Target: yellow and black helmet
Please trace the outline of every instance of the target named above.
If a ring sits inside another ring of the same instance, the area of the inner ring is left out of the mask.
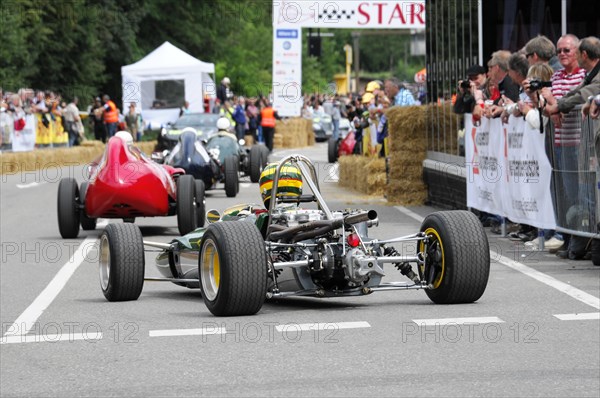
[[[297,167],[287,163],[281,169],[277,187],[278,197],[287,196],[291,196],[296,197],[302,195],[302,178],[300,170]],[[273,186],[273,181],[278,163],[269,163],[264,169],[261,174],[259,182],[261,195],[265,206],[268,210],[270,202]]]

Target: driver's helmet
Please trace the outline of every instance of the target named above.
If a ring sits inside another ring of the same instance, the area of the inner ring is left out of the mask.
[[[231,122],[226,117],[222,117],[217,120],[217,127],[219,131],[223,130],[227,131],[229,130],[231,126]]]
[[[125,142],[125,144],[129,145],[133,143],[133,136],[127,131],[122,130],[115,133],[115,137],[117,137],[119,138]]]
[[[278,197],[286,196],[299,197],[302,193],[302,178],[300,170],[295,166],[287,162],[281,169],[277,187]],[[265,206],[268,210],[270,203],[271,196],[273,185],[273,181],[278,163],[270,163],[265,167],[260,176],[259,184],[260,188],[260,192]]]

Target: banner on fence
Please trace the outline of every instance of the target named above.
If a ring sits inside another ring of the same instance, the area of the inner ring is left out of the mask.
[[[550,187],[552,168],[545,151],[545,133],[541,134],[539,130],[533,129],[521,118],[510,117],[508,124],[503,124],[499,118],[495,119],[482,118],[480,126],[474,126],[471,114],[465,114],[465,145],[467,184],[467,206],[490,213],[506,217],[512,221],[546,229],[554,229],[556,225]]]
[[[37,120],[35,115],[27,115],[25,118],[26,122],[25,126],[22,130],[18,131],[12,131],[11,136],[12,148],[13,152],[18,152],[33,151],[35,146],[36,138],[36,134]]]

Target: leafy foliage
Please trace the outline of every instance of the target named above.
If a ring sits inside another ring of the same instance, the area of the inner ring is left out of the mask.
[[[166,41],[203,60],[215,63],[217,81],[226,75],[231,79],[234,92],[247,96],[266,95],[271,89],[272,57],[272,2],[264,0],[244,0],[236,1],[214,0],[205,1],[183,0],[175,2],[168,0],[72,0],[66,1],[35,0],[8,0],[1,3],[0,38],[0,87],[11,91],[23,87],[58,91],[68,98],[78,95],[84,104],[97,94],[106,92],[119,101],[121,93],[121,67],[136,61]],[[361,37],[361,70],[368,72],[385,72],[410,80],[415,71],[422,67],[422,61],[405,56],[409,36],[367,36]],[[320,30],[333,33],[334,37],[324,37],[322,41],[322,55],[319,59],[307,56],[307,38],[304,36],[303,77],[304,92],[328,92],[334,74],[345,72],[343,45],[352,43],[351,30]]]

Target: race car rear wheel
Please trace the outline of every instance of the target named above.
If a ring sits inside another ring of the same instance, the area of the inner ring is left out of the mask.
[[[237,195],[239,188],[239,178],[238,174],[239,162],[237,156],[230,156],[225,159],[224,163],[225,181],[225,191],[227,197],[234,197]]]
[[[100,260],[99,264],[100,282],[103,293],[108,301],[123,301],[138,300],[143,287],[145,267],[145,260],[142,236],[139,228],[133,224],[111,224],[107,225],[100,239]]]
[[[260,178],[260,174],[267,160],[262,158],[265,156],[260,144],[255,144],[250,148],[249,159],[250,179],[252,183],[258,182]]]
[[[196,192],[195,196],[196,200],[197,224],[196,228],[204,226],[205,222],[206,213],[205,204],[205,183],[201,180],[195,180],[195,188]]]
[[[184,235],[196,229],[198,220],[197,212],[196,187],[196,183],[194,179],[191,175],[182,175],[177,180],[177,216],[178,228],[181,235]]]
[[[58,189],[58,206],[57,206],[59,230],[62,237],[67,239],[78,238],[80,222],[79,199],[79,191],[76,180],[72,178],[65,178],[60,181]]]
[[[338,150],[339,146],[338,141],[332,137],[330,137],[328,141],[328,162],[331,163],[335,163],[338,159]]]
[[[263,239],[260,233],[253,223],[241,221],[230,221],[211,224],[203,235],[199,259],[199,267],[200,285],[202,296],[207,307],[212,314],[218,316],[232,316],[251,315],[257,313],[261,308],[266,296],[267,282],[267,258]]]
[[[426,294],[434,303],[442,304],[470,303],[479,299],[485,291],[489,277],[490,261],[489,244],[481,223],[475,215],[466,211],[445,211],[430,214],[423,222],[420,230],[428,236],[428,243],[421,241],[419,245],[419,252],[425,254],[425,264],[418,267],[420,276],[428,282],[432,288],[426,290]]]
[[[83,182],[80,186],[80,204],[82,208],[80,215],[80,220],[82,229],[86,231],[91,230],[95,230],[97,223],[97,218],[91,218],[86,215],[85,208],[85,204],[86,196],[89,184],[88,182]]]

